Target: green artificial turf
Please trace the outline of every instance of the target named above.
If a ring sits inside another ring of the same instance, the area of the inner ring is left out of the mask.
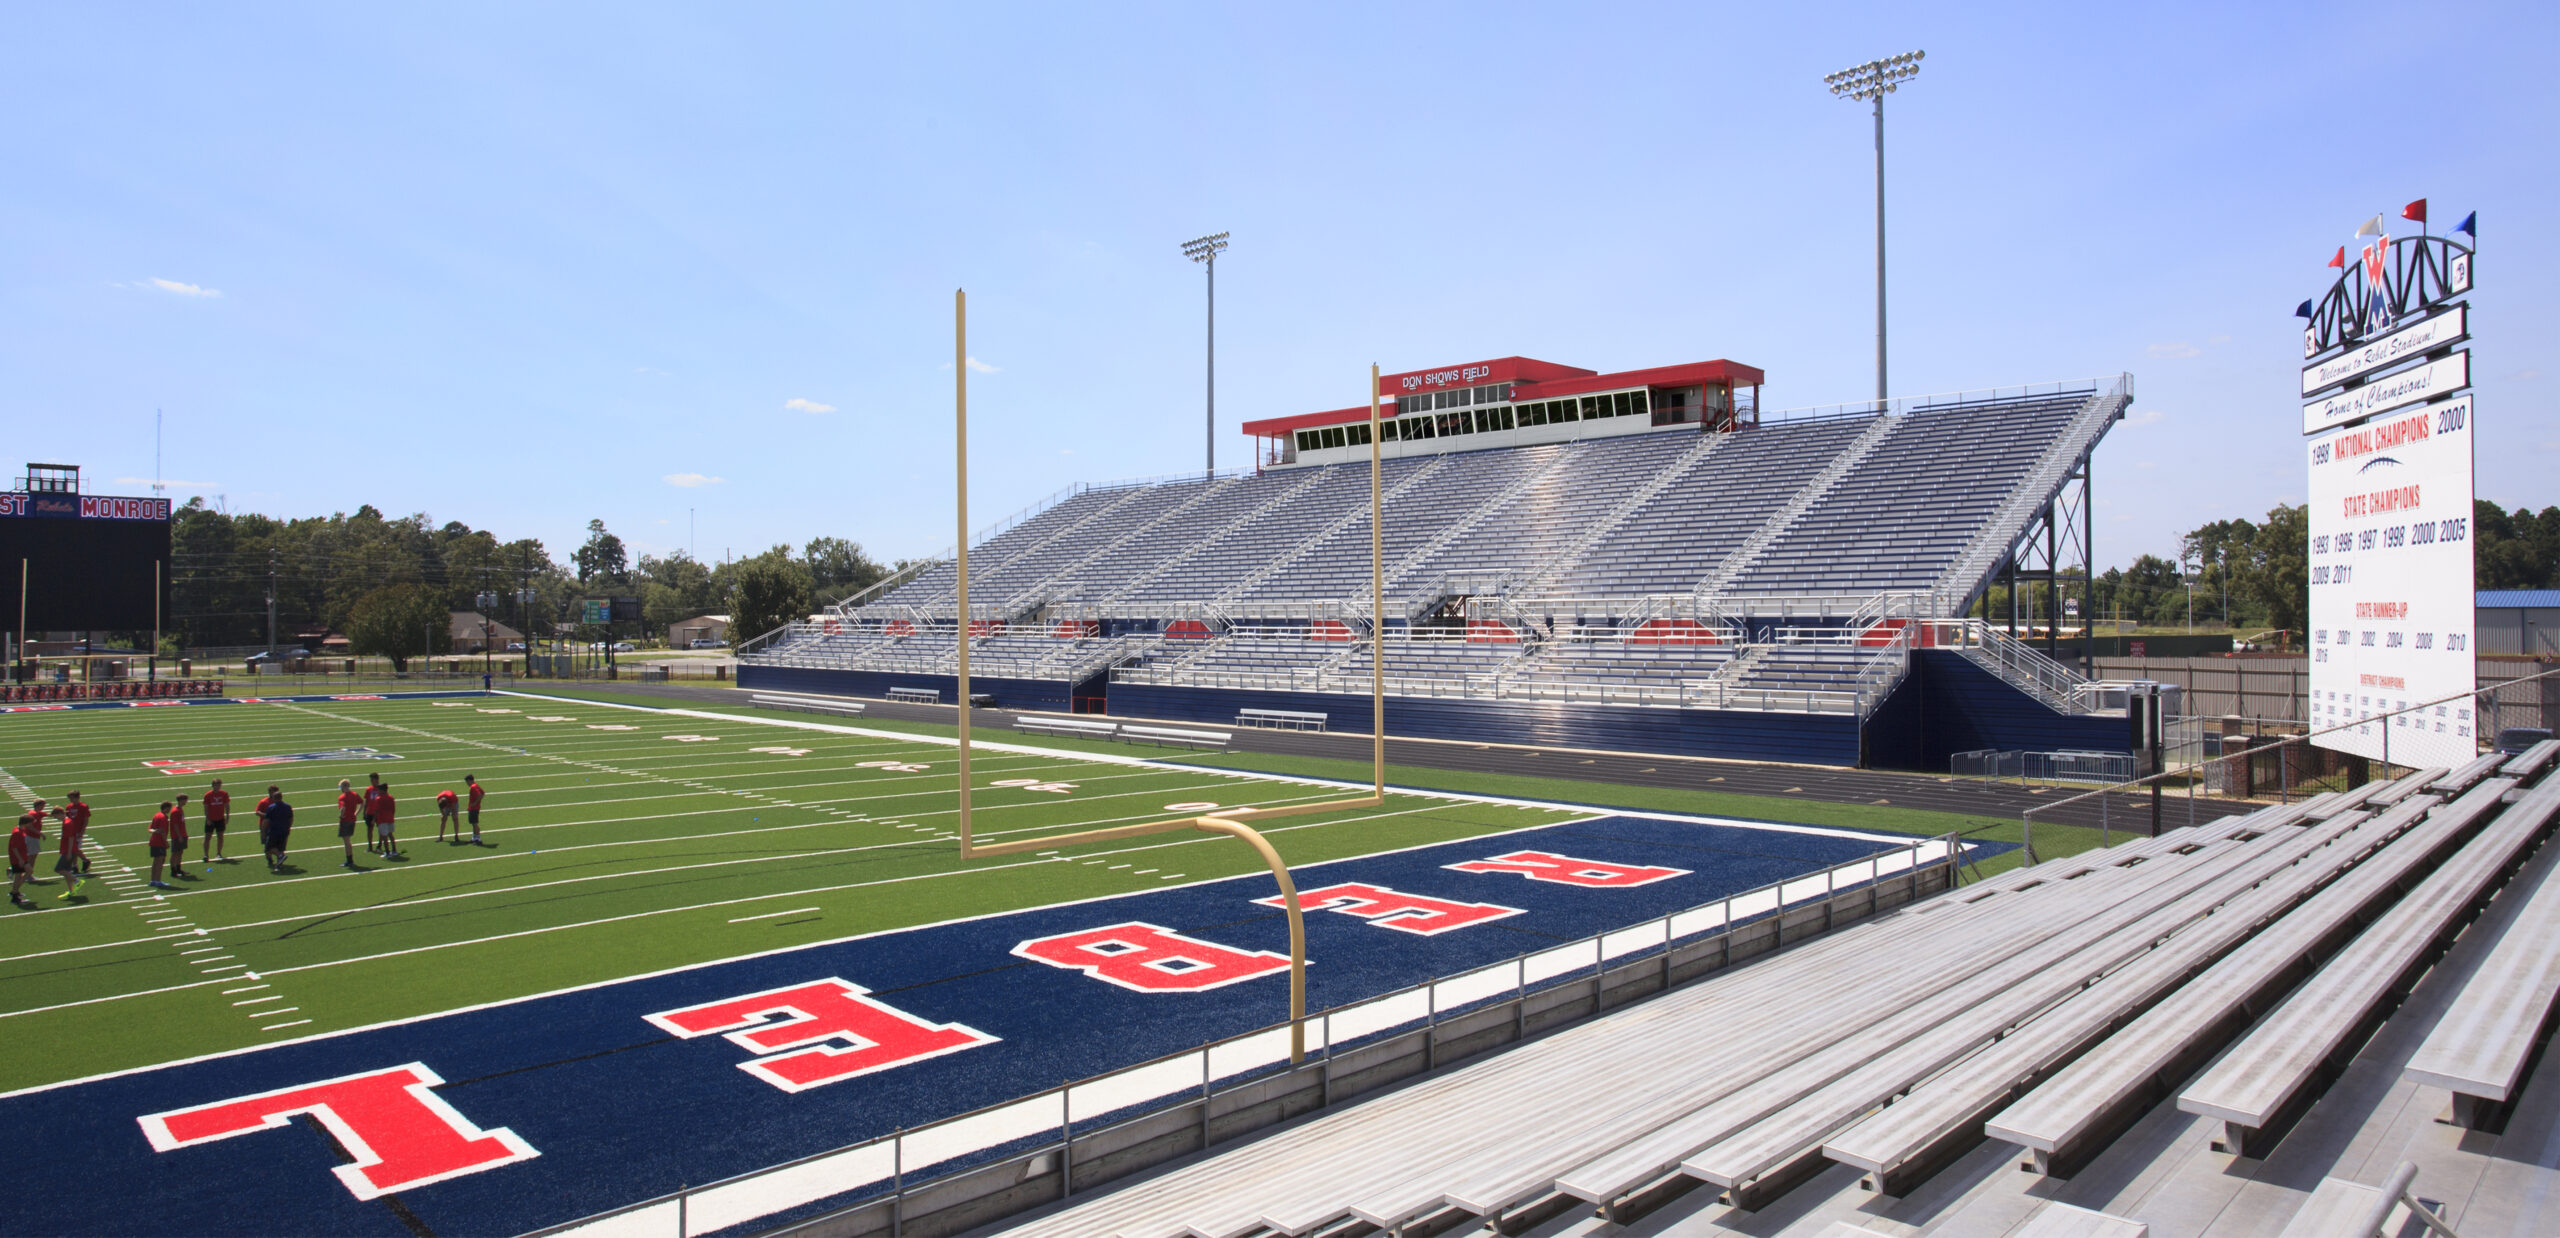
[[[0,772],[58,804],[75,788],[93,805],[93,879],[71,903],[51,870],[53,827],[31,892],[43,910],[9,910],[0,926],[0,1021],[24,1050],[0,1061],[0,1091],[861,933],[1260,871],[1250,850],[1224,838],[1177,833],[1084,845],[1057,855],[959,859],[952,748],[945,744],[641,712],[522,697],[26,713],[0,720]],[[1228,770],[1110,764],[1062,756],[980,752],[972,764],[978,837],[996,840],[1171,817],[1170,804],[1309,802],[1340,792]],[[1400,795],[1381,807],[1274,820],[1263,828],[1291,864],[1333,859],[1575,819],[1579,812]],[[355,746],[388,750],[400,760],[331,759],[221,772],[235,800],[228,864],[189,863],[200,878],[165,892],[147,889],[146,821],[160,800],[180,790],[200,794],[215,774],[165,775],[143,761],[280,755]],[[401,862],[357,852],[361,873],[341,870],[333,801],[336,781],[379,770],[398,793]],[[470,773],[489,787],[482,848],[437,841],[433,795]],[[298,805],[290,874],[272,875],[261,858],[251,806],[275,782]],[[1064,792],[993,785],[1010,779],[1074,784]]]

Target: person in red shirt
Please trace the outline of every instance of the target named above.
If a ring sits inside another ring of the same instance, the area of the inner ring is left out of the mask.
[[[381,856],[391,860],[405,860],[405,856],[398,851],[395,836],[396,802],[389,784],[377,782],[375,786],[376,795],[374,803],[377,828],[381,844]]]
[[[353,790],[349,781],[343,779],[339,784],[338,804],[340,817],[338,831],[345,853],[342,867],[353,870],[358,867],[353,859],[352,839],[359,813],[366,808],[366,797]]]
[[[81,793],[75,790],[68,793],[63,807],[53,813],[63,824],[55,870],[64,875],[66,888],[57,898],[66,901],[75,897],[84,879],[88,861],[82,846],[92,809],[82,800]]]
[[[438,814],[437,827],[438,831],[437,840],[443,842],[447,825],[451,824],[454,844],[461,844],[462,828],[458,810],[458,798],[455,792],[448,788],[439,791],[435,797]]]
[[[365,824],[368,850],[377,853],[381,852],[378,836],[379,820],[377,814],[377,804],[383,789],[381,777],[378,772],[368,774],[368,783],[362,792],[363,818]]]
[[[156,889],[171,889],[170,884],[162,880],[163,868],[168,856],[173,819],[171,801],[162,801],[157,812],[150,820],[148,837],[149,851],[152,862],[152,873],[149,886]]]
[[[175,795],[173,806],[168,809],[169,821],[170,868],[172,876],[178,879],[197,880],[202,878],[187,874],[183,867],[184,854],[188,843],[188,835],[185,818],[188,796],[182,792]]]
[[[202,833],[204,842],[203,859],[205,863],[232,863],[225,854],[230,795],[223,787],[222,780],[217,778],[200,799],[204,817]]]
[[[467,818],[472,830],[472,842],[475,846],[481,845],[480,818],[485,789],[477,782],[474,776],[466,775],[467,793]]]
[[[45,802],[40,799],[18,818],[9,841],[9,867],[11,876],[10,901],[15,906],[31,908],[35,905],[21,895],[21,887],[33,877],[36,856],[42,843],[43,825],[46,815]]]

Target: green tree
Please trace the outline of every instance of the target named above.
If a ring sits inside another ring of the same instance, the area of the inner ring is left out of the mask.
[[[601,519],[592,519],[588,526],[588,540],[572,555],[580,585],[592,583],[610,585],[625,584],[628,571],[626,550],[621,540],[607,530]]]
[[[2492,501],[2475,499],[2473,538],[2477,587],[2483,589],[2545,589],[2560,586],[2560,507],[2546,508],[2538,515],[2523,505],[2508,512]]]
[[[2299,634],[2306,628],[2308,616],[2309,546],[2309,517],[2307,505],[2280,505],[2270,510],[2250,544],[2247,567],[2243,577],[2246,590],[2262,609],[2262,623]]]
[[[813,605],[813,585],[805,568],[791,556],[788,546],[776,546],[767,552],[735,564],[735,591],[732,602],[732,640],[741,643],[809,615]]]
[[[816,597],[823,603],[832,603],[868,587],[886,576],[889,570],[865,554],[858,543],[838,537],[818,537],[807,543],[800,561],[811,578]]]
[[[360,655],[389,657],[395,670],[407,670],[407,660],[422,653],[448,652],[450,648],[450,612],[438,591],[417,582],[384,586],[360,596],[350,609],[346,631],[352,651]]]

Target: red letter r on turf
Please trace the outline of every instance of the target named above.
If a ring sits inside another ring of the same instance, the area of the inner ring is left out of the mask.
[[[869,991],[840,978],[831,978],[646,1016],[647,1021],[682,1039],[723,1032],[732,1043],[762,1056],[739,1064],[739,1068],[788,1092],[795,1092],[998,1041],[994,1037],[963,1025],[931,1023],[864,996]]]
[[[293,1116],[310,1113],[356,1160],[332,1170],[359,1201],[529,1159],[540,1154],[508,1129],[482,1130],[430,1091],[443,1078],[421,1063],[413,1063],[190,1108],[143,1116],[138,1120],[151,1146],[160,1153],[286,1125]]]

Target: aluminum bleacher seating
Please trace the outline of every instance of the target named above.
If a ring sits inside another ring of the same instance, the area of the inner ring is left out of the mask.
[[[1702,1181],[1739,1209],[1760,1210],[1832,1165],[1853,1165],[1889,1196],[1904,1193],[1990,1137],[2030,1147],[2045,1172],[2072,1171],[2166,1098],[2236,1125],[2234,1148],[2263,1150],[2494,886],[2551,830],[2560,808],[2554,749],[2516,767],[2478,760],[2012,871],[1342,1107],[1149,1178],[1139,1187],[1078,1198],[1010,1234],[1245,1235],[1448,1229],[1464,1216],[1510,1233],[1513,1220],[1595,1203],[1614,1222]],[[2429,1041],[2450,1045],[2482,1026],[2529,1046],[2560,980],[2558,876],[2515,892],[2525,903]],[[2006,1213],[1987,1233],[2135,1233],[2141,1219],[2029,1202],[2038,1214]],[[1749,1232],[1780,1232],[1790,1214],[1765,1213]],[[2476,1021],[2461,1016],[2473,988],[2490,1002]],[[2369,1204],[2394,1191],[2359,1188]]]
[[[2117,398],[2095,388],[1768,420],[1706,438],[1687,425],[1534,446],[1392,456],[1383,462],[1387,623],[1422,626],[1459,612],[1507,624],[1524,643],[1445,655],[1417,638],[1409,667],[1390,666],[1393,693],[1862,714],[1884,698],[1903,664],[1851,643],[1779,645],[1736,660],[1730,648],[1692,656],[1610,655],[1582,649],[1592,631],[1673,614],[1707,626],[1775,613],[1837,625],[1885,590],[1912,591],[1938,609],[1957,610],[1988,577],[1945,586],[2017,532],[2022,486],[2048,484],[2061,453],[2080,451],[2090,420]],[[1079,680],[1111,667],[1141,683],[1241,690],[1252,676],[1276,677],[1268,686],[1341,690],[1367,663],[1324,656],[1256,662],[1257,648],[1193,657],[1186,641],[1152,652],[1145,645],[1175,620],[1276,624],[1369,613],[1369,465],[1358,461],[1075,490],[971,548],[973,616],[1032,628],[1071,620],[1129,642],[1058,649],[1011,630],[971,646],[974,674]],[[741,651],[741,664],[947,675],[957,668],[949,630],[955,572],[944,562],[831,619],[836,633],[806,625]],[[1993,673],[2043,681],[1993,658]],[[1831,610],[1792,605],[1811,597],[1839,601]]]

